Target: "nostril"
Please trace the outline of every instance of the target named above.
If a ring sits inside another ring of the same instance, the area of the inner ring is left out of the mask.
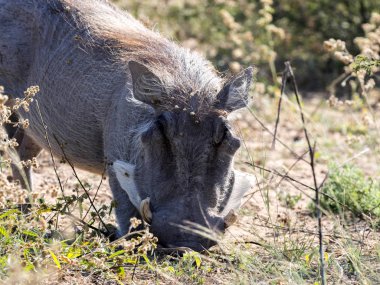
[[[215,217],[213,221],[214,226],[212,227],[214,228],[212,228],[214,232],[219,233],[224,233],[225,229],[225,222],[223,218],[221,217]]]

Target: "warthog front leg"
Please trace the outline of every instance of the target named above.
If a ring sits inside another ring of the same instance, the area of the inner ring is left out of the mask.
[[[24,129],[17,129],[17,130],[14,136],[16,139],[19,145],[17,149],[18,154],[21,161],[25,161],[30,160],[38,155],[42,150],[40,146],[35,143],[33,139],[26,135]],[[20,167],[12,163],[12,171],[14,180],[18,180],[23,188],[32,190],[31,166],[27,167]]]

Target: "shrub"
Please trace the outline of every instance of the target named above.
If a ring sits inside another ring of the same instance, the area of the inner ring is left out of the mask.
[[[322,189],[323,194],[320,201],[321,208],[333,213],[337,213],[350,212],[356,216],[368,215],[377,219],[380,218],[380,181],[375,180],[364,175],[363,171],[351,165],[347,165],[340,168],[335,165],[331,165],[329,168],[330,173],[329,178]]]
[[[298,83],[301,87],[313,89],[321,89],[334,78],[339,75],[342,65],[323,52],[323,41],[332,38],[339,38],[346,42],[349,51],[356,54],[359,50],[352,42],[357,37],[365,35],[361,24],[366,23],[370,20],[371,11],[375,12],[380,10],[379,1],[375,0],[349,1],[339,0],[333,2],[325,0],[319,1],[285,0],[262,0],[258,1],[246,0],[233,1],[227,0],[188,0],[166,1],[164,6],[159,0],[141,1],[111,0],[126,9],[152,27],[158,26],[159,30],[188,46],[204,53],[220,70],[224,71],[229,69],[235,73],[242,65],[247,66],[253,64],[258,67],[260,80],[272,84],[277,84],[276,77],[276,64],[282,70],[284,61],[291,60],[298,71]]]

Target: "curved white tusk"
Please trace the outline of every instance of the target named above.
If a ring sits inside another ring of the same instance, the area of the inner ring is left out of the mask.
[[[232,208],[232,211],[231,209],[225,217],[224,220],[225,227],[227,228],[234,224],[237,220],[238,217],[234,210]]]
[[[152,220],[152,213],[150,209],[150,198],[148,197],[143,200],[142,200],[140,204],[140,208],[139,210],[143,220],[147,223],[150,224]]]

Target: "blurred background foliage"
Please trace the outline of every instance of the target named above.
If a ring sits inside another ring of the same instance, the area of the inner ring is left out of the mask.
[[[235,0],[112,0],[117,4],[128,11],[141,20],[148,26],[157,30],[188,47],[201,52],[214,63],[218,70],[224,72],[228,71],[237,72],[244,66],[254,64],[258,69],[258,80],[269,86],[279,86],[278,77],[283,68],[283,62],[290,59],[296,70],[298,83],[304,91],[320,91],[325,89],[332,80],[342,73],[343,64],[337,61],[323,49],[323,42],[331,38],[337,38],[346,42],[348,51],[356,55],[359,49],[352,43],[356,37],[365,35],[361,25],[368,22],[372,12],[380,12],[380,0],[313,0],[309,1],[299,0]]]

